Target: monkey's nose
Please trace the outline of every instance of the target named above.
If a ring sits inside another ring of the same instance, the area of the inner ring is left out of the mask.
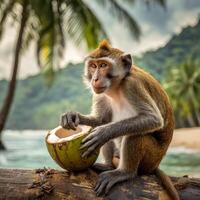
[[[99,88],[103,86],[103,85],[102,81],[98,78],[94,78],[92,82],[92,86],[96,88]]]

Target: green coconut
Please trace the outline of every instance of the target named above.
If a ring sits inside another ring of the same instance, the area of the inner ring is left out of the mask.
[[[86,169],[91,166],[93,165],[93,164],[96,160],[98,156],[99,152],[98,150],[93,153],[88,157],[87,158],[83,158],[81,157],[82,153],[87,149],[84,149],[80,150],[81,143],[82,139],[88,135],[92,127],[80,125],[75,129],[77,130],[69,130],[65,129],[60,126],[59,126],[48,133],[46,137],[46,143],[48,151],[51,156],[56,163],[61,167],[69,171],[80,171]]]

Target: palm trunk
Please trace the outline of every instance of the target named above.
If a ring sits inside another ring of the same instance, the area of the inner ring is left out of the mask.
[[[195,125],[195,123],[191,115],[188,115],[187,117],[187,121],[189,125],[189,127],[194,127]]]
[[[2,142],[2,130],[4,129],[9,113],[13,100],[14,95],[16,86],[16,80],[19,63],[21,46],[23,37],[23,34],[27,19],[28,15],[27,9],[28,1],[29,0],[24,0],[23,4],[21,21],[20,25],[19,34],[18,36],[15,50],[13,67],[12,72],[11,79],[8,86],[7,94],[4,101],[3,105],[0,111],[0,149],[5,149],[5,148]]]
[[[194,116],[195,118],[196,124],[194,125],[199,126],[200,124],[200,117],[199,113],[198,108],[194,108],[193,111]]]
[[[198,107],[196,110],[195,108],[195,113],[197,118],[198,124],[199,127],[200,125],[200,113]]]

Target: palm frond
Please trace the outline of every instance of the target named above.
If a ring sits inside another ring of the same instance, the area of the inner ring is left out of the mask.
[[[54,77],[53,69],[55,68],[54,52],[55,48],[54,44],[55,42],[55,34],[54,29],[50,26],[44,30],[41,31],[39,39],[37,45],[37,54],[39,66],[41,67],[43,75],[44,75],[46,79],[46,83],[50,86]]]
[[[123,23],[125,23],[128,28],[133,33],[132,36],[133,36],[138,40],[141,33],[140,28],[133,16],[124,8],[122,3],[120,2],[122,1],[110,0],[101,0],[104,1],[105,6],[107,3],[107,5],[110,9],[110,10],[113,15],[118,17],[118,20],[122,22]]]
[[[32,7],[38,20],[38,32],[37,51],[37,55],[38,65],[41,67],[43,75],[45,76],[47,85],[51,85],[54,75],[53,70],[55,62],[54,57],[54,51],[56,47],[56,42],[55,21],[55,17],[52,4],[51,5],[51,1],[46,0],[42,1],[36,0],[32,2]],[[42,8],[40,9],[37,8]]]
[[[57,24],[59,35],[59,43],[62,48],[59,48],[58,51],[59,56],[62,57],[63,55],[63,51],[64,53],[63,49],[65,48],[65,39],[63,27],[63,15],[64,11],[61,9],[62,5],[62,2],[60,0],[56,0],[56,13],[55,11],[56,15],[56,18]]]
[[[5,26],[6,20],[8,16],[11,12],[15,3],[15,0],[9,0],[6,5],[4,5],[5,7],[2,11],[1,17],[0,20],[0,39],[2,38],[3,32],[5,29],[4,24]],[[3,6],[2,3],[1,5]]]
[[[166,7],[166,0],[150,0],[148,1],[153,1],[158,4],[159,4],[164,7]]]
[[[194,113],[194,109],[198,109],[200,108],[199,104],[200,98],[200,71],[199,64],[190,59],[189,59],[184,63],[179,65],[174,68],[172,68],[168,75],[165,85],[165,87],[175,109],[175,114],[179,117],[185,118],[189,116],[195,119]]]
[[[22,53],[27,50],[27,49],[30,45],[32,41],[33,42],[37,40],[38,25],[38,21],[36,17],[35,17],[33,12],[31,11],[33,10],[30,10],[29,15],[29,19],[27,20],[26,27],[24,33],[22,47]]]
[[[165,9],[166,9],[166,0],[143,0],[144,2],[147,6],[147,7],[151,7],[149,6],[154,3],[159,5]]]
[[[66,31],[73,40],[78,45],[80,45],[81,41],[85,41],[88,48],[95,48],[98,44],[100,40],[106,37],[107,39],[107,35],[102,24],[91,9],[84,1],[80,0],[66,1],[67,11],[65,14],[65,21],[67,22],[66,27]]]
[[[59,67],[59,58],[61,58],[64,50],[65,44],[65,39],[64,35],[62,18],[63,12],[61,9],[61,4],[59,0],[51,1],[52,0],[39,1],[41,0],[36,0],[32,2],[32,7],[35,13],[35,15],[38,20],[38,28],[37,33],[38,31],[37,51],[37,55],[38,65],[42,68],[42,72],[46,79],[46,84],[51,85],[54,78],[54,69],[60,68]],[[39,6],[42,9],[38,9]]]

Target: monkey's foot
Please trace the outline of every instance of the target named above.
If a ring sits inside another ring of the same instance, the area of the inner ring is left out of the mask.
[[[102,172],[112,170],[114,169],[114,167],[110,165],[106,164],[99,163],[95,163],[91,168],[95,171],[98,172]]]
[[[110,190],[115,184],[125,181],[133,179],[135,177],[135,173],[132,172],[132,173],[124,171],[117,169],[115,170],[107,171],[100,174],[99,177],[99,178],[96,184],[95,189],[94,189],[98,197],[99,196],[103,196],[108,194]]]

